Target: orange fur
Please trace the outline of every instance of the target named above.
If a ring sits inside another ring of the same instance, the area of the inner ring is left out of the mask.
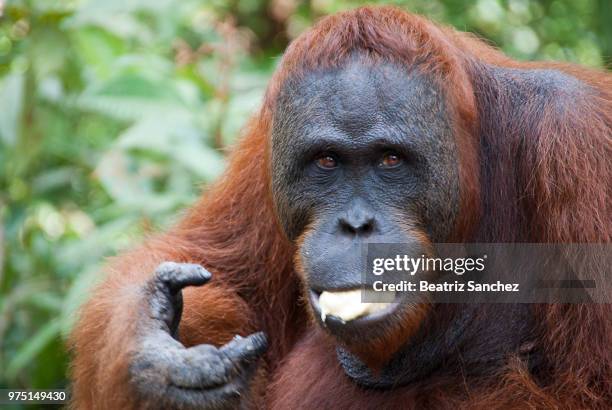
[[[214,274],[212,283],[186,292],[181,337],[187,344],[224,342],[235,332],[244,334],[258,328],[268,333],[271,344],[265,363],[271,380],[265,399],[270,408],[426,408],[612,408],[612,310],[610,305],[545,305],[533,307],[540,327],[537,342],[551,365],[544,385],[533,378],[520,357],[508,357],[507,366],[486,379],[465,379],[461,374],[431,379],[385,392],[361,389],[343,374],[329,339],[310,324],[300,297],[301,283],[294,266],[295,245],[288,242],[279,229],[272,205],[269,172],[269,135],[276,98],[285,79],[315,68],[339,66],[355,50],[365,51],[373,62],[388,59],[431,74],[445,93],[455,130],[462,185],[460,216],[452,240],[501,242],[508,241],[566,243],[585,242],[611,242],[612,77],[607,73],[563,63],[517,63],[479,40],[392,7],[359,9],[327,17],[291,44],[270,84],[262,108],[231,155],[227,172],[168,235],[151,239],[143,248],[124,255],[111,265],[108,276],[83,309],[71,340],[73,351],[74,406],[85,409],[108,408],[136,408],[127,377],[127,365],[142,299],[138,290],[162,260],[198,262]],[[574,76],[593,89],[589,95],[577,98],[567,107],[563,96],[546,106],[527,104],[515,113],[499,95],[492,105],[483,102],[489,86],[481,71],[484,65],[512,68],[550,68]],[[485,186],[481,172],[480,140],[492,128],[492,144],[502,144],[493,138],[504,137],[499,163]],[[519,185],[520,193],[509,190],[514,181]],[[395,340],[409,337],[409,331]]]

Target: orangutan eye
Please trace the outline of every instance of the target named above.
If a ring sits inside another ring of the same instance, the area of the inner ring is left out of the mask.
[[[382,168],[392,168],[396,167],[402,163],[402,159],[400,155],[394,152],[386,152],[382,157],[378,165]]]
[[[326,170],[330,170],[336,168],[338,165],[337,160],[331,155],[326,154],[316,159],[316,164],[321,168]]]

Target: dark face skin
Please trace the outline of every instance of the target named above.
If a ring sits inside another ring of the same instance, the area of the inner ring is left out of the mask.
[[[310,292],[312,306],[317,317],[317,296],[323,291],[338,291],[358,288],[362,280],[362,245],[369,242],[406,244],[416,257],[426,252],[424,237],[433,242],[443,242],[452,230],[458,209],[459,197],[458,167],[456,149],[443,95],[427,76],[392,64],[373,64],[356,57],[341,68],[312,72],[301,78],[286,81],[275,111],[272,139],[272,182],[277,215],[288,237],[297,242],[306,285]],[[327,326],[337,337],[346,341],[356,336],[363,339],[366,331],[399,320],[396,312],[374,321],[360,319],[343,324],[334,322],[333,316],[325,321]]]

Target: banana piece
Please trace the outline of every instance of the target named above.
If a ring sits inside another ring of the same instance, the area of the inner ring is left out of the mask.
[[[335,316],[346,322],[380,311],[388,307],[392,303],[361,303],[362,290],[358,289],[353,290],[334,292],[325,291],[320,294],[319,301],[319,306],[321,313],[321,319],[324,323],[327,316]]]

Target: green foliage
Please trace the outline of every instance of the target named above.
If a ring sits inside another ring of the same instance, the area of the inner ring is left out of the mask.
[[[160,0],[17,0],[0,3],[0,273],[0,387],[58,388],[66,385],[67,354],[64,341],[75,319],[75,311],[101,276],[100,267],[105,258],[133,244],[146,233],[171,224],[177,211],[193,201],[203,185],[217,177],[224,167],[223,148],[234,141],[241,127],[259,104],[266,83],[284,46],[320,16],[362,4],[352,0],[247,0],[180,1]],[[525,0],[402,0],[373,3],[393,3],[491,39],[508,53],[519,58],[564,59],[600,67],[612,53],[609,23],[612,17],[607,0],[561,0],[532,2]]]

